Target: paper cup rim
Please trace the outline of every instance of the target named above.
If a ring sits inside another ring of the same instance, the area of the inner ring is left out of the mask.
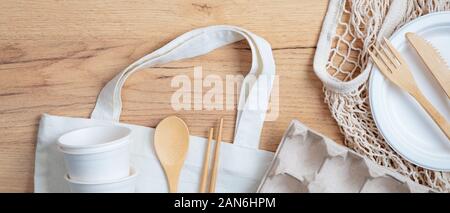
[[[114,126],[108,126],[95,126],[78,129],[68,132],[62,135],[57,139],[57,143],[58,147],[63,153],[72,154],[87,154],[107,151],[122,145],[125,145],[128,140],[131,136],[132,129],[124,126],[112,125]],[[121,128],[127,130],[126,136],[120,137],[120,138],[103,143],[99,144],[79,145],[72,145],[66,144],[61,142],[64,138],[71,134],[74,134],[78,132],[85,131],[89,129],[93,129],[94,128]]]
[[[130,167],[130,175],[126,177],[118,179],[113,180],[97,181],[81,181],[70,179],[69,174],[65,174],[64,177],[66,181],[72,184],[87,185],[98,185],[111,184],[124,182],[132,179],[136,178],[139,173],[137,169],[134,167]]]

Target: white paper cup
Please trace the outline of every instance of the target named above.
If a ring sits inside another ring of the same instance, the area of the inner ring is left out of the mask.
[[[127,177],[121,179],[109,181],[97,182],[86,182],[73,180],[67,175],[65,175],[65,179],[66,179],[69,185],[71,192],[76,193],[135,193],[136,179],[138,175],[137,169],[131,168]]]
[[[64,154],[64,158],[69,178],[74,181],[90,182],[115,180],[124,178],[129,176],[130,168],[129,148],[131,129],[120,126],[97,126],[76,130],[65,134],[58,139],[58,144],[59,148]]]

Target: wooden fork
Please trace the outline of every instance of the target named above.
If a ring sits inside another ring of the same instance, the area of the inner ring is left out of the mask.
[[[448,138],[450,139],[450,124],[432,105],[425,97],[421,92],[417,86],[413,77],[408,67],[406,62],[400,54],[387,39],[384,39],[387,49],[384,45],[380,45],[381,50],[376,47],[374,47],[375,52],[369,51],[370,56],[381,72],[392,82],[399,87],[403,89],[416,99],[416,100],[425,110],[431,117]]]

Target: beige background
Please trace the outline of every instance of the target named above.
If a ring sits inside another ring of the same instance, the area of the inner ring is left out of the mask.
[[[177,36],[194,28],[217,24],[228,24],[243,27],[267,39],[272,45],[277,67],[277,73],[280,77],[280,117],[275,121],[265,123],[261,148],[274,151],[291,119],[298,119],[314,129],[341,143],[342,139],[337,126],[323,101],[322,84],[313,72],[312,63],[318,37],[327,6],[327,0],[266,0],[260,1],[240,0],[230,1],[216,0],[204,1],[196,0],[108,1],[94,0],[78,1],[29,1],[7,0],[2,2],[0,11],[0,192],[33,192],[34,156],[39,117],[42,113],[87,118],[93,108],[97,95],[104,84],[133,61],[163,45]],[[173,111],[170,104],[170,97],[176,89],[169,86],[173,75],[184,74],[192,76],[194,66],[203,66],[203,74],[246,74],[250,65],[250,51],[243,42],[222,48],[202,57],[169,64],[137,73],[128,80],[123,91],[124,109],[121,120],[123,122],[153,127],[163,118],[176,113],[187,122],[193,135],[206,136],[208,128],[214,125],[218,116],[225,116],[225,141],[231,141],[236,111]]]

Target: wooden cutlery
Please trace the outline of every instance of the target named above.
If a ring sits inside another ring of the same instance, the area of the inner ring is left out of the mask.
[[[165,171],[169,186],[169,192],[176,194],[178,187],[179,176],[187,154],[189,146],[189,131],[185,122],[181,119],[175,116],[170,116],[160,122],[156,128],[154,138],[154,144],[156,153],[162,166]],[[211,193],[215,192],[219,164],[220,146],[222,139],[222,132],[224,119],[222,117],[219,121],[219,127],[216,140],[213,164],[209,185],[209,192]],[[209,135],[200,184],[200,192],[206,192],[208,180],[210,152],[211,143],[215,129],[211,128],[209,131]]]
[[[416,51],[428,69],[433,75],[439,84],[446,94],[449,99],[450,97],[450,70],[447,64],[436,49],[427,41],[414,33],[407,33],[406,36],[407,39],[411,45]]]
[[[210,182],[209,185],[209,190],[210,194],[215,192],[219,162],[220,146],[222,139],[222,132],[224,119],[222,117],[219,121],[219,129],[217,135],[215,147],[215,152],[213,161],[213,165]],[[209,132],[208,142],[203,166],[203,171],[201,179],[200,188],[200,193],[202,193],[206,192],[206,188],[208,176],[209,166],[210,150],[210,146],[212,139],[214,130],[212,127]]]
[[[375,52],[369,51],[370,56],[379,69],[383,74],[387,78],[396,85],[406,91],[415,98],[418,103],[422,106],[448,138],[450,139],[450,124],[433,106],[426,98],[422,93],[417,86],[415,81],[404,59],[400,54],[387,39],[384,39],[386,45],[380,45],[380,49],[374,47]]]
[[[202,193],[206,192],[207,181],[208,177],[209,164],[210,152],[210,147],[214,132],[214,128],[210,128],[209,133],[207,144],[207,146],[205,154],[203,167],[201,179],[200,184],[200,190],[199,188],[200,193]]]
[[[184,164],[185,159],[188,151],[189,145],[189,131],[187,126],[185,122],[181,119],[175,116],[170,116],[160,122],[156,128],[154,136],[154,144],[157,155],[161,164],[165,171],[166,176],[169,184],[169,192],[176,193],[178,188],[178,184],[180,172]]]
[[[222,117],[219,122],[219,131],[217,135],[216,142],[214,159],[211,177],[210,184],[209,192],[211,193],[215,192],[217,175],[219,163],[220,146],[222,139],[222,135],[223,123],[224,121]]]

